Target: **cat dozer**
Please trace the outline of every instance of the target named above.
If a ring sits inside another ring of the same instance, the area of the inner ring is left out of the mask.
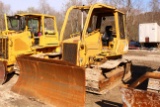
[[[116,86],[121,82],[125,82],[125,80],[130,78],[131,74],[130,69],[131,61],[126,60],[122,59],[122,55],[128,51],[128,41],[126,36],[125,25],[125,14],[121,12],[114,7],[108,5],[100,4],[96,4],[89,6],[74,6],[68,9],[61,31],[60,35],[62,43],[61,42],[62,52],[62,60],[66,61],[81,67],[85,69],[86,77],[86,89],[87,91],[99,94],[104,94],[109,90]]]
[[[160,71],[156,71],[152,72],[147,72],[139,78],[136,81],[129,85],[125,85],[121,87],[122,99],[123,103],[123,107],[160,107]],[[147,85],[144,85],[145,83],[147,81]]]
[[[7,77],[7,74],[13,72],[19,68],[16,65],[16,58],[18,55],[25,54],[31,54],[39,52],[51,52],[55,50],[59,44],[58,33],[56,23],[56,18],[53,16],[49,15],[39,14],[28,13],[26,14],[17,14],[13,16],[10,16],[4,15],[4,20],[3,19],[0,21],[4,21],[4,27],[6,29],[1,29],[0,38],[0,84],[4,83]]]
[[[88,6],[73,6],[69,8],[66,14],[63,25],[61,29],[60,37],[61,55],[55,53],[45,54],[41,54],[26,56],[26,58],[20,57],[17,60],[20,67],[21,72],[19,79],[15,85],[12,90],[16,92],[27,96],[28,94],[33,97],[40,98],[45,97],[45,99],[54,103],[63,101],[62,97],[65,97],[77,100],[78,107],[81,106],[84,100],[85,92],[84,88],[86,88],[86,91],[92,92],[94,93],[103,94],[114,87],[123,82],[131,76],[130,68],[131,62],[122,58],[122,55],[128,51],[128,42],[126,38],[125,25],[125,14],[121,12],[114,7],[102,4],[95,4]],[[74,101],[68,100],[69,104]],[[71,87],[71,90],[65,88]],[[85,84],[78,85],[83,82]],[[83,93],[77,93],[77,89],[78,91]],[[58,86],[59,88],[53,88]],[[59,106],[64,106],[63,104]],[[40,92],[40,90],[44,92]],[[58,95],[62,95],[61,97]],[[32,92],[29,91],[32,90]]]

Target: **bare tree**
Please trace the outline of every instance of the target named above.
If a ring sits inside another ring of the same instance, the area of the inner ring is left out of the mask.
[[[105,3],[109,5],[115,6],[117,8],[122,10],[128,15],[133,14],[134,11],[135,13],[135,10],[143,10],[143,8],[142,4],[144,4],[145,0],[103,0],[103,3]]]
[[[47,0],[39,0],[39,9],[41,12],[41,13],[45,14],[49,14],[51,9],[52,9],[48,3],[47,4]]]
[[[152,22],[156,22],[157,16],[159,19],[160,9],[160,4],[159,0],[151,0],[149,3],[150,8],[152,13],[151,14],[150,19]]]
[[[6,13],[6,14],[10,12],[10,5],[7,5],[0,1],[0,14],[2,14]]]
[[[159,0],[151,0],[149,4],[151,8],[151,11],[154,12],[160,12],[160,4]]]
[[[110,5],[115,6],[119,8],[125,7],[124,6],[125,0],[103,0],[103,2]]]
[[[0,3],[0,29],[1,31],[5,29],[4,20],[4,15],[6,12],[6,14],[10,12],[10,6],[9,5],[5,5],[1,0]]]
[[[29,7],[27,10],[27,12],[32,13],[39,13],[41,12],[37,9],[33,7]]]
[[[47,0],[39,0],[39,8],[35,10],[37,10],[41,13],[45,14],[49,14],[55,16],[56,16],[57,20],[58,31],[59,29],[59,32],[62,24],[63,16],[63,12],[59,12],[55,11],[55,9],[51,7],[49,3],[48,4]]]
[[[63,9],[65,13],[67,9],[72,6],[77,5],[82,5],[83,0],[70,0],[64,4],[62,5],[64,5],[63,8]]]
[[[40,13],[40,11],[39,10],[34,8],[35,7],[31,7],[27,8],[27,10],[20,11],[22,10],[20,10],[16,12],[16,14],[29,13]]]
[[[116,8],[117,8],[125,13],[126,13],[127,17],[126,23],[127,25],[127,30],[128,34],[127,34],[130,40],[131,39],[138,40],[138,26],[140,22],[140,19],[137,18],[139,14],[140,15],[143,11],[144,13],[144,8],[145,8],[143,4],[145,3],[145,0],[102,0],[106,3],[110,5],[116,6]],[[142,18],[141,20],[143,20]]]
[[[85,0],[86,3],[90,5],[96,3],[100,1],[101,0]]]

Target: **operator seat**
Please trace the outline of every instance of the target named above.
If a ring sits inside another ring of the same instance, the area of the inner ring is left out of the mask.
[[[39,45],[39,32],[37,32],[36,26],[32,26],[31,28],[31,32],[32,36],[34,39],[34,45]]]
[[[105,32],[102,37],[102,42],[103,46],[108,46],[109,45],[109,41],[112,41],[113,40],[112,33],[112,26],[106,26],[105,28]]]

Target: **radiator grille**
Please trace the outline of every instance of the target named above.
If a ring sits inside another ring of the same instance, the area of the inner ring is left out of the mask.
[[[64,43],[63,46],[63,53],[62,57],[63,55],[63,60],[64,60],[71,63],[76,64],[77,60],[77,44]]]
[[[4,37],[3,39],[1,36],[0,41],[0,58],[3,59],[8,59],[8,38]]]

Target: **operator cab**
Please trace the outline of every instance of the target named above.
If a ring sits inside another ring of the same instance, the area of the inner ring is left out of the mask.
[[[14,31],[19,32],[20,31],[24,31],[25,27],[25,21],[24,17],[16,15],[14,16],[7,16],[7,20],[8,24],[7,22],[8,26],[8,30],[10,31]]]
[[[101,37],[102,46],[107,47],[113,48],[114,46],[113,47],[114,40],[119,39],[125,39],[125,34],[126,36],[124,29],[125,29],[124,26],[124,14],[118,11],[114,8],[110,7],[100,7],[96,6],[98,7],[94,8],[90,17],[89,22],[87,26],[86,37],[89,37],[90,35],[94,35],[99,33],[100,31]],[[84,15],[89,13],[88,12],[87,8],[85,11],[85,8],[83,12],[86,13],[83,15],[84,17],[88,15]]]
[[[24,15],[26,20],[27,25],[26,29],[30,31],[31,33],[31,38],[35,39],[34,40],[33,46],[37,46],[41,47],[46,46],[55,46],[53,45],[57,46],[58,44],[58,34],[59,36],[56,24],[55,17],[53,16],[48,15],[36,14],[26,14]]]
[[[104,53],[107,55],[105,56],[110,56],[115,55],[120,56],[124,53],[128,51],[128,42],[126,38],[124,37],[126,36],[125,31],[125,22],[124,24],[125,18],[125,14],[119,11],[114,7],[106,5],[100,4],[94,4],[96,5],[86,6],[74,6],[69,9],[66,14],[65,20],[62,27],[60,35],[61,39],[63,42],[63,54],[66,54],[65,51],[69,50],[68,49],[68,45],[69,43],[74,44],[78,44],[78,45],[83,53],[84,51],[85,56],[93,56],[96,54]],[[68,61],[67,57],[68,53],[67,53],[66,57],[67,61]],[[75,54],[77,50],[75,47]],[[75,58],[76,60],[76,55]]]
[[[88,33],[92,33],[97,31],[101,33],[102,46],[112,47],[114,47],[110,45],[114,40],[114,38],[116,38],[118,33],[118,29],[116,32],[115,28],[116,30],[116,21],[118,20],[115,20],[115,15],[113,11],[114,10],[110,10],[106,8],[102,9],[103,8],[95,8],[93,11],[88,27],[87,31]],[[122,29],[124,29],[123,27]]]

